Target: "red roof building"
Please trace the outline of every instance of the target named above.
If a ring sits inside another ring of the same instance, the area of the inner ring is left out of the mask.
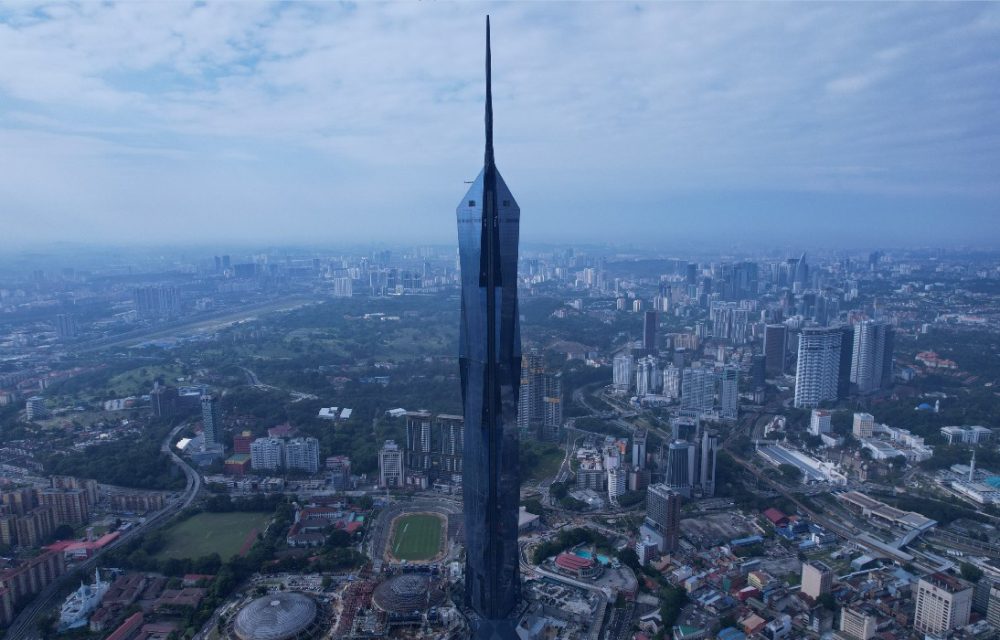
[[[143,623],[144,618],[142,612],[136,612],[122,623],[119,627],[106,638],[106,640],[131,640],[138,632]]]
[[[600,574],[601,567],[591,559],[581,557],[571,553],[560,553],[555,560],[555,564],[557,568],[576,577],[585,578],[595,577]]]
[[[788,524],[788,517],[778,509],[772,507],[767,509],[762,514],[776,527],[784,526]]]

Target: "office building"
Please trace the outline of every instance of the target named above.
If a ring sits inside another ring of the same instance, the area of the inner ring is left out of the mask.
[[[465,460],[463,478],[466,547],[465,604],[476,614],[471,637],[516,639],[514,615],[520,601],[519,552],[517,542],[519,491],[517,404],[519,393],[521,357],[517,293],[518,244],[520,209],[496,167],[494,160],[490,68],[489,23],[487,18],[486,75],[486,138],[484,167],[457,208],[462,287],[461,305],[460,362],[465,432]]]
[[[875,637],[878,619],[875,614],[858,608],[848,606],[841,609],[840,624],[841,635],[851,640],[870,640]]]
[[[847,399],[851,392],[851,376],[854,338],[854,327],[850,325],[841,325],[838,328],[841,333],[841,339],[840,360],[838,374],[838,399]]]
[[[218,398],[212,395],[202,395],[201,402],[204,442],[206,449],[211,447],[219,443],[219,437],[222,428],[221,415]]]
[[[891,381],[892,371],[893,329],[887,323],[870,320],[863,320],[854,326],[850,381],[855,385],[858,392],[864,394],[872,393],[880,389]]]
[[[702,497],[714,497],[715,493],[716,468],[718,451],[721,445],[719,437],[715,433],[705,430],[702,434],[697,452],[698,468],[698,488]]]
[[[666,471],[664,484],[686,498],[690,498],[696,481],[697,461],[697,452],[694,444],[683,440],[675,440],[669,444],[667,450]]]
[[[801,585],[801,593],[813,599],[814,601],[822,595],[830,592],[831,590],[834,578],[834,572],[829,566],[822,562],[818,561],[805,562],[802,564]]]
[[[327,471],[328,469],[331,486],[335,491],[344,491],[351,488],[351,462],[349,457],[341,455],[327,457],[325,464]]]
[[[626,469],[620,466],[607,468],[607,492],[609,500],[614,503],[618,497],[626,492],[627,488],[627,481],[628,473]]]
[[[662,371],[663,382],[662,395],[673,401],[679,399],[681,394],[681,388],[682,370],[678,368],[671,363]]]
[[[683,376],[681,382],[681,410],[701,413],[711,411],[714,405],[715,387],[715,373],[709,369],[692,367],[683,369]]]
[[[313,437],[299,437],[289,439],[285,445],[285,465],[287,469],[315,473],[319,470],[319,441]]]
[[[663,552],[671,553],[677,550],[679,537],[680,508],[682,499],[681,495],[664,484],[655,484],[647,488],[647,509],[646,522],[663,536],[664,540]]]
[[[631,455],[631,462],[633,469],[640,469],[646,467],[646,449],[647,433],[645,430],[637,429],[633,432],[632,440]]]
[[[404,483],[404,474],[405,472],[403,452],[394,440],[387,440],[383,446],[379,453],[379,486],[384,488],[397,487],[402,487]]]
[[[836,401],[838,391],[838,378],[840,359],[841,333],[837,328],[804,328],[800,334],[799,341],[794,402],[795,408],[814,408],[826,401]]]
[[[28,421],[40,420],[49,417],[49,413],[46,407],[44,398],[40,396],[31,396],[26,402],[26,417]]]
[[[739,368],[734,366],[728,366],[723,368],[721,374],[720,394],[721,416],[724,420],[734,421],[738,418],[739,395]]]
[[[1000,583],[992,582],[990,585],[986,613],[986,617],[989,624],[996,630],[1000,630]]]
[[[658,325],[657,312],[653,310],[644,312],[643,321],[643,333],[642,348],[648,354],[657,353],[657,331]]]
[[[766,356],[763,354],[754,354],[751,360],[750,375],[752,386],[756,389],[766,387]]]
[[[276,437],[265,437],[254,440],[250,445],[251,467],[256,471],[271,471],[280,469],[283,466],[285,457],[285,444],[283,439]]]
[[[625,394],[629,392],[634,382],[635,370],[635,361],[632,355],[624,353],[616,355],[613,361],[613,384],[615,392],[621,394]]]
[[[765,327],[764,340],[764,347],[765,365],[766,375],[772,377],[785,374],[785,368],[788,334],[788,330],[785,325],[777,324],[772,324]]]
[[[922,577],[918,580],[915,597],[916,605],[914,620],[914,629],[925,634],[942,634],[969,623],[973,593],[973,587],[964,581],[944,573],[938,572]]]
[[[866,413],[854,413],[852,432],[855,438],[862,439],[869,439],[873,437],[875,421],[873,415]]]
[[[830,433],[832,429],[831,420],[832,415],[830,411],[817,409],[812,409],[809,428],[809,433],[814,436],[819,436],[823,434]]]

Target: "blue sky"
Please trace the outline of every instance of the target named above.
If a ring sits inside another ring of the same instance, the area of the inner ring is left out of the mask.
[[[994,246],[1000,242],[1000,5],[987,3],[767,4],[505,3],[304,4],[136,2],[117,4],[0,4],[0,220],[8,246],[66,240],[116,242],[454,241],[454,208],[482,160],[483,16],[493,15],[497,162],[522,207],[522,237],[528,241],[629,241],[671,248],[691,245],[849,247],[960,245]]]

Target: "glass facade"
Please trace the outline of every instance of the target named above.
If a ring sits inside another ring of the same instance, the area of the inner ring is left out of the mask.
[[[517,271],[520,209],[493,163],[489,44],[489,28],[487,23],[487,66],[486,153],[484,168],[457,208],[458,233],[462,286],[460,342],[460,373],[465,426],[463,480],[466,552],[465,589],[466,603],[479,617],[475,638],[515,638],[513,616],[520,600],[519,561],[517,539],[519,490],[517,413],[521,358],[517,295]]]

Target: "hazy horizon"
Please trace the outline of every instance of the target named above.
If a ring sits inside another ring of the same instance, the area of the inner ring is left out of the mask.
[[[6,252],[61,243],[115,245],[455,244],[454,209],[482,163],[483,16],[492,14],[497,164],[521,206],[524,243],[630,243],[637,247],[758,249],[997,246],[1000,233],[1000,6],[989,4],[735,4],[511,3],[346,5],[133,3],[120,5],[15,5],[0,7],[0,212]]]

